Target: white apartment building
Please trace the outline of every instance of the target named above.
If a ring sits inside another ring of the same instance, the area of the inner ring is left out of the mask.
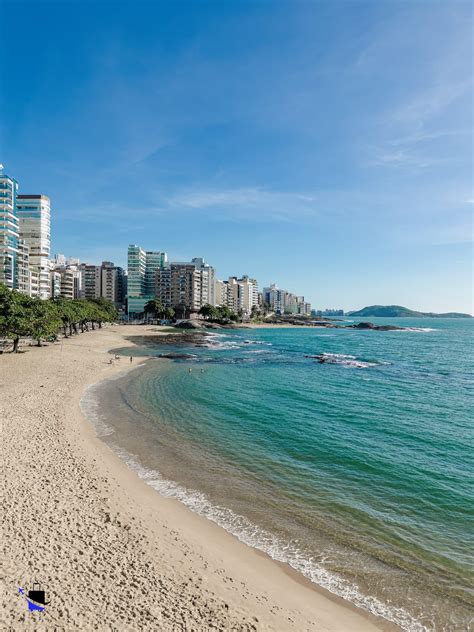
[[[16,201],[18,186],[17,181],[3,173],[3,165],[0,165],[0,283],[4,284],[11,289],[18,289],[18,242],[19,238],[18,225],[18,219],[16,211]]]
[[[236,312],[242,311],[244,314],[249,315],[253,307],[259,305],[258,285],[257,281],[245,275],[241,278],[231,277],[226,281],[216,280],[214,284],[215,301],[215,305],[222,306],[226,306]]]
[[[201,306],[204,305],[209,304],[214,306],[216,304],[215,289],[215,270],[211,265],[207,264],[203,258],[193,258],[191,262],[200,274],[201,278],[199,302]]]
[[[311,315],[311,304],[305,301],[304,296],[298,296],[285,290],[281,289],[275,284],[271,284],[270,286],[263,289],[262,296],[263,303],[269,306],[271,310],[277,314],[286,314],[307,315]]]
[[[48,299],[51,295],[50,267],[49,262],[51,243],[51,223],[50,200],[48,196],[43,195],[21,194],[17,196],[17,213],[19,221],[19,238],[24,240],[29,249],[29,265],[31,270],[38,275],[38,285],[37,296],[42,299]]]
[[[18,239],[17,264],[16,263],[17,270],[17,290],[22,293],[33,297],[37,297],[37,282],[32,287],[31,280],[30,259],[28,246],[23,239]]]

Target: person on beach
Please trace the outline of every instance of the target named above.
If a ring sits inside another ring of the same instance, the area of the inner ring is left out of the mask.
[[[130,363],[134,362],[133,361],[133,356],[130,356]]]

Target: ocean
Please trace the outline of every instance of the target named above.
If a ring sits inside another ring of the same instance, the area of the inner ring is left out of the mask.
[[[377,324],[396,324],[410,329],[402,331],[367,331],[309,328],[218,330],[207,337],[206,347],[160,347],[155,341],[132,351],[135,356],[175,352],[193,354],[192,358],[178,360],[152,359],[130,374],[92,386],[83,398],[83,407],[99,434],[145,481],[163,495],[175,497],[196,512],[217,523],[244,542],[289,565],[317,585],[411,632],[471,630],[473,611],[473,456],[474,321],[467,319],[370,319]],[[324,363],[307,356],[323,355]],[[130,355],[130,347],[117,352]]]

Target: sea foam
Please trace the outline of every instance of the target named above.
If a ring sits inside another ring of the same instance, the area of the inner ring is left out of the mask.
[[[407,632],[429,632],[428,628],[414,618],[404,608],[392,607],[374,597],[366,595],[354,584],[325,568],[323,564],[324,559],[309,558],[301,551],[296,542],[285,542],[228,508],[213,504],[205,494],[196,490],[190,490],[175,482],[162,477],[158,471],[143,467],[136,457],[117,445],[111,445],[112,450],[147,484],[164,497],[176,499],[197,514],[212,521],[237,538],[246,545],[264,552],[276,561],[285,563],[302,574],[314,583],[336,595],[362,608],[399,626]]]

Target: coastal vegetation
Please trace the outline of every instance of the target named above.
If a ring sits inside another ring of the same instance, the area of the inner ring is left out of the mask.
[[[170,307],[165,307],[159,299],[155,298],[147,302],[144,309],[146,314],[152,314],[156,318],[168,320],[172,320],[175,315],[175,310]]]
[[[61,297],[45,300],[29,297],[0,283],[0,337],[12,343],[12,352],[18,352],[21,338],[28,338],[36,341],[37,346],[42,346],[42,340],[55,340],[60,333],[65,337],[100,327],[106,322],[112,322],[117,319],[118,313],[113,303],[105,298],[99,298],[90,300],[82,299],[69,299]]]
[[[236,322],[241,320],[241,316],[226,306],[220,306],[216,307],[209,304],[205,304],[200,308],[199,313],[204,318],[210,322],[221,324],[225,324],[231,322]]]
[[[421,312],[412,310],[402,306],[394,305],[387,306],[375,305],[365,307],[361,310],[348,312],[347,316],[356,317],[409,317],[416,318],[425,317],[448,318],[473,318],[470,314],[454,312],[444,313]]]

